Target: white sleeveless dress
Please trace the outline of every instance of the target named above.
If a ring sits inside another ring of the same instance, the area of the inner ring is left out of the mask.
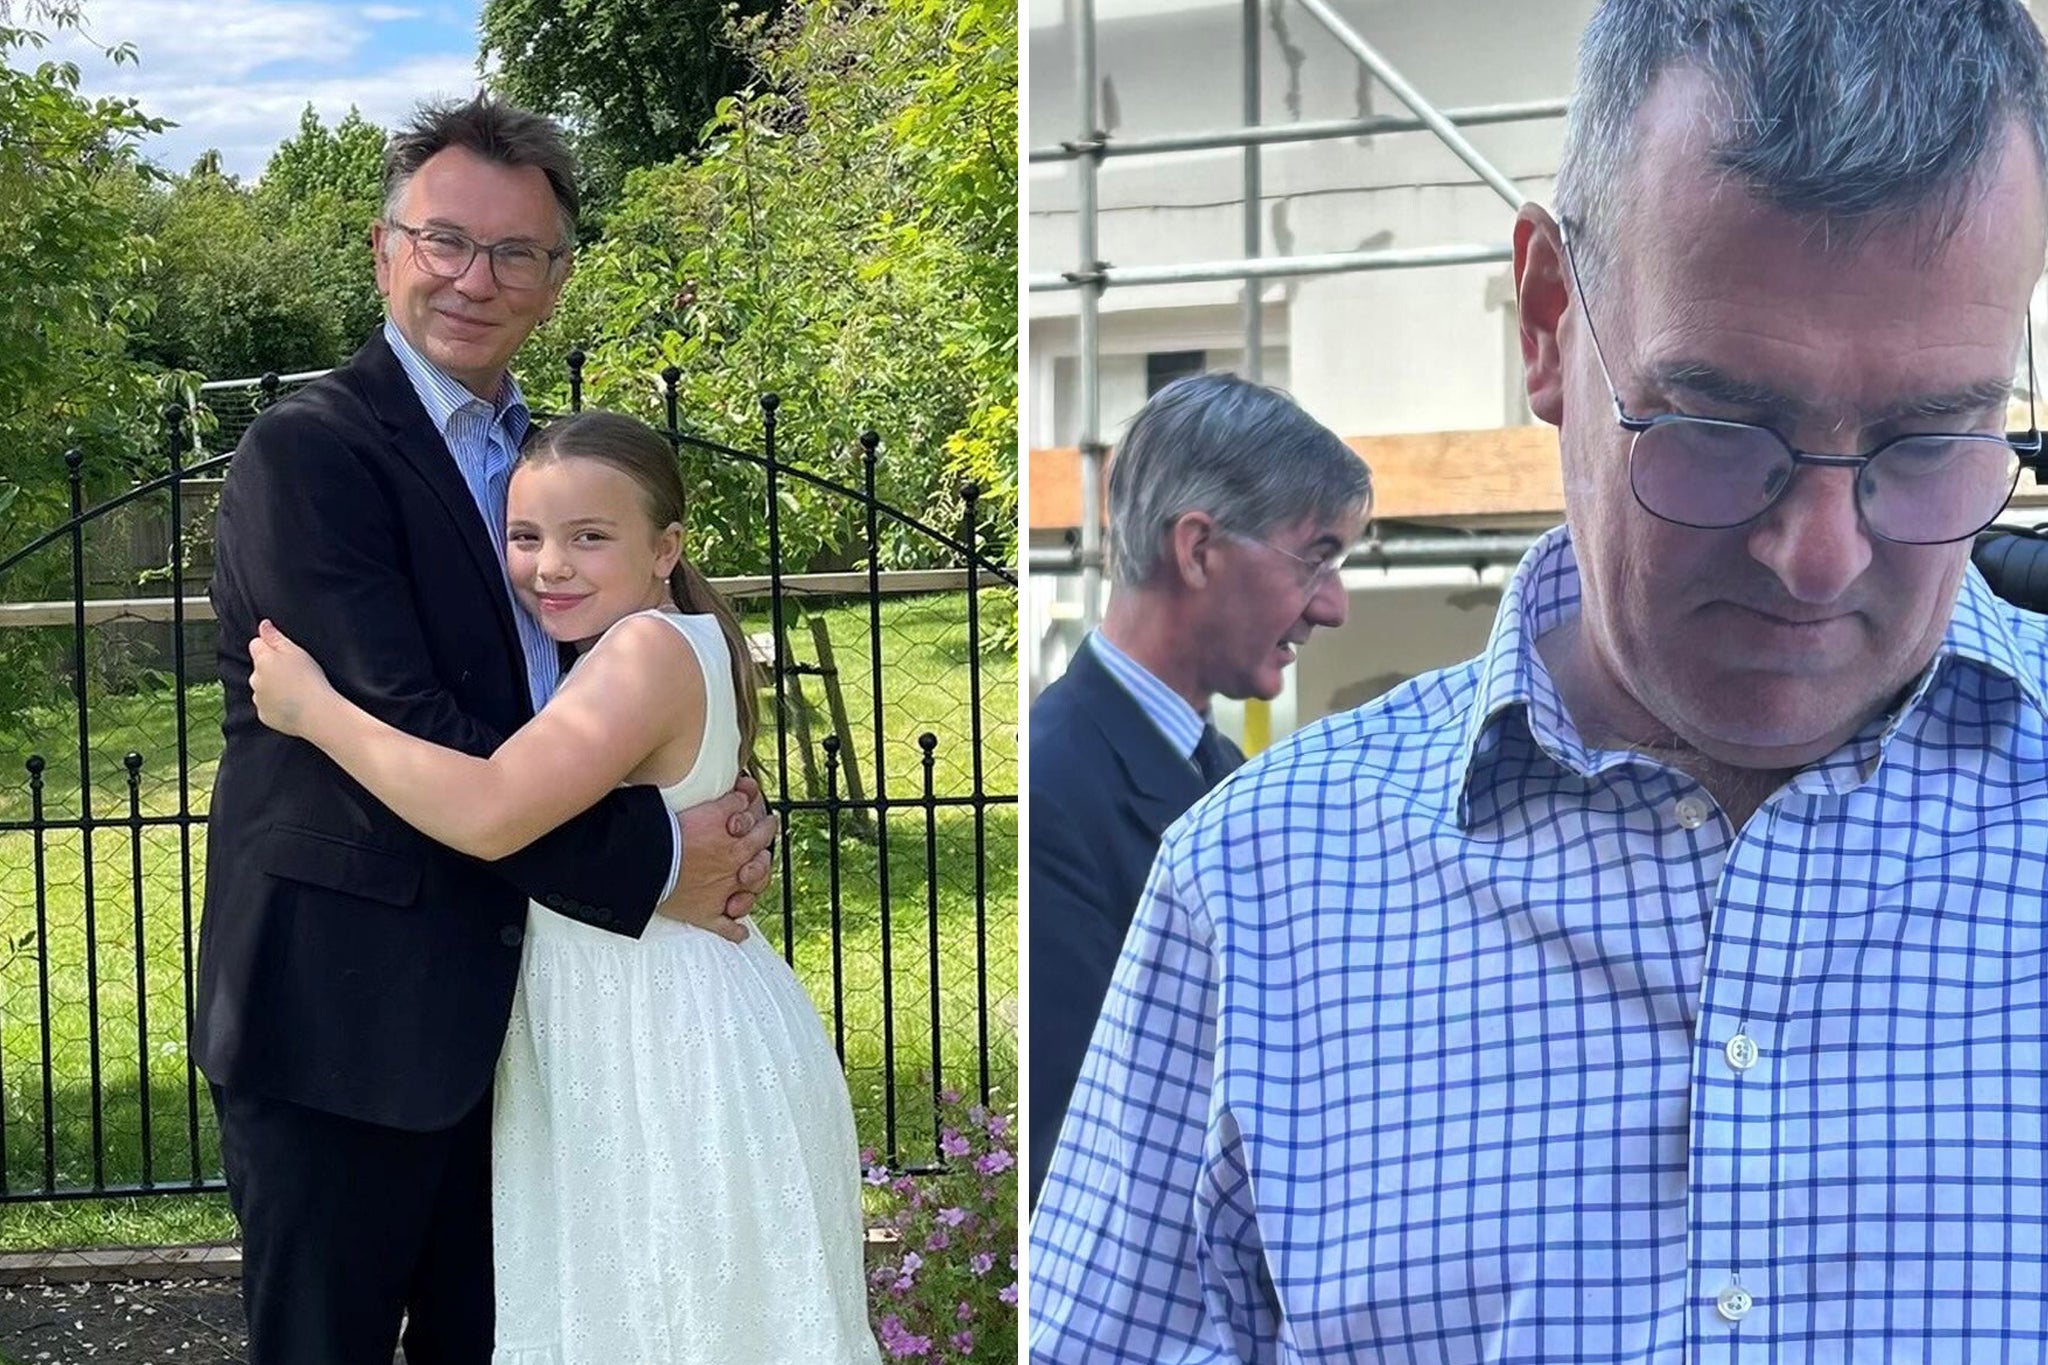
[[[594,928],[530,904],[522,970],[496,1082],[492,1139],[497,1365],[874,1365],[880,1358],[867,1321],[858,1153],[847,1084],[814,1003],[777,951],[753,928],[743,945],[657,915],[638,941]],[[714,617],[660,612],[695,647],[707,684],[708,711],[700,754],[689,774],[662,793],[673,810],[724,795],[737,779],[739,733],[726,644]]]

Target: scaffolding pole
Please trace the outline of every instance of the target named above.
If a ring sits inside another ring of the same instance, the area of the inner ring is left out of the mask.
[[[1243,0],[1244,119],[1248,129],[1261,123],[1261,0]],[[1262,206],[1261,151],[1257,142],[1247,142],[1243,149],[1243,224],[1245,257],[1255,259],[1263,255],[1261,213]],[[1243,282],[1243,311],[1244,333],[1242,373],[1244,377],[1257,383],[1263,379],[1263,282],[1258,278],[1246,277]]]
[[[1476,570],[1487,566],[1516,564],[1541,535],[1500,532],[1465,535],[1443,534],[1399,537],[1360,547],[1347,558],[1343,567],[1347,570],[1441,567],[1464,567]],[[1032,574],[1071,575],[1079,566],[1078,554],[1072,546],[1031,546],[1027,553],[1027,566]]]
[[[1263,374],[1263,281],[1321,274],[1499,262],[1511,259],[1510,247],[1493,244],[1346,252],[1272,259],[1263,256],[1261,148],[1270,144],[1408,131],[1431,131],[1512,207],[1521,208],[1525,196],[1459,133],[1457,126],[1512,122],[1563,115],[1566,101],[1548,101],[1480,106],[1446,113],[1436,109],[1322,0],[1299,2],[1413,113],[1413,119],[1386,116],[1262,127],[1260,0],[1243,0],[1242,53],[1245,126],[1241,129],[1130,140],[1115,145],[1099,125],[1094,0],[1073,0],[1078,135],[1074,141],[1029,152],[1030,162],[1070,160],[1076,164],[1079,268],[1059,275],[1030,277],[1030,292],[1077,289],[1081,527],[1067,568],[1079,568],[1082,581],[1081,620],[1089,631],[1099,625],[1103,567],[1104,469],[1108,448],[1102,437],[1100,397],[1100,307],[1103,291],[1113,286],[1234,281],[1243,283],[1244,372],[1255,380]],[[1112,268],[1099,258],[1099,174],[1106,157],[1241,147],[1243,154],[1245,259],[1187,265]]]
[[[1107,287],[1284,278],[1310,275],[1503,262],[1512,260],[1512,247],[1503,243],[1389,249],[1149,267],[1102,267],[1093,271],[1031,277],[1027,282],[1030,293],[1082,288],[1084,303]]]
[[[1081,560],[1084,628],[1092,631],[1099,623],[1103,565],[1104,471],[1106,448],[1100,433],[1099,306],[1104,285],[1098,243],[1098,181],[1104,137],[1097,111],[1094,0],[1075,0],[1075,50],[1080,146],[1088,151],[1077,161],[1079,241],[1082,269],[1097,276],[1093,283],[1082,285],[1079,312],[1079,376],[1081,391],[1080,471],[1082,486]]]
[[[1355,119],[1311,121],[1129,139],[1108,138],[1098,154],[1105,158],[1168,154],[1314,141],[1369,137],[1431,130],[1421,118],[1381,115]],[[1569,101],[1549,100],[1466,107],[1443,111],[1442,116],[1458,127],[1486,126],[1565,116]],[[1027,158],[1033,164],[1073,160],[1084,154],[1069,143],[1032,149]]]
[[[1513,208],[1519,211],[1526,201],[1518,188],[1467,141],[1455,126],[1322,0],[1297,0],[1311,14],[1454,153]]]

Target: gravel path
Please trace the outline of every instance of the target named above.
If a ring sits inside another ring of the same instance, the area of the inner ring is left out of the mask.
[[[120,1283],[49,1284],[0,1287],[0,1358],[17,1365],[72,1365],[72,1361],[173,1362],[177,1365],[243,1365],[245,1340],[238,1281],[227,1279],[182,1279]]]

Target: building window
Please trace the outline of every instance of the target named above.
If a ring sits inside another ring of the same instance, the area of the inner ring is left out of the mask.
[[[1148,399],[1176,380],[1204,373],[1207,367],[1205,350],[1155,352],[1146,354],[1146,395]]]

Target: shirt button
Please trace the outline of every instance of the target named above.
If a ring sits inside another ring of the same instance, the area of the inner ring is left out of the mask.
[[[1741,1321],[1750,1311],[1754,1305],[1752,1297],[1741,1285],[1731,1284],[1719,1291],[1716,1302],[1717,1312],[1727,1321],[1733,1323]]]
[[[500,929],[500,940],[503,945],[509,947],[516,947],[521,944],[523,936],[522,930],[515,926],[507,926]]]
[[[1675,808],[1675,814],[1678,821],[1683,828],[1689,831],[1699,829],[1707,820],[1710,812],[1706,802],[1695,796],[1686,796],[1677,801]]]
[[[1737,1073],[1746,1071],[1756,1064],[1760,1056],[1760,1052],[1755,1041],[1745,1034],[1738,1033],[1730,1038],[1725,1045],[1724,1054],[1728,1066]]]

